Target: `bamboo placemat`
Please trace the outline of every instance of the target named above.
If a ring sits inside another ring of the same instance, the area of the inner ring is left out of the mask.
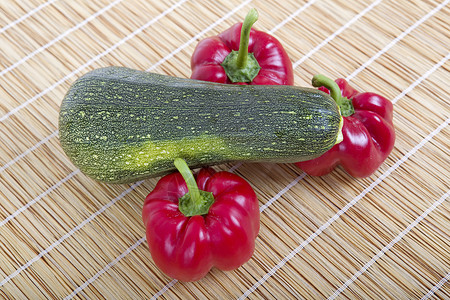
[[[15,299],[146,299],[150,298],[215,299],[249,298],[260,299],[319,299],[326,298],[389,299],[450,298],[449,177],[449,84],[450,12],[449,1],[339,0],[248,0],[208,1],[192,0],[148,1],[126,0],[49,0],[5,1],[0,3],[0,297]],[[216,166],[218,170],[231,170],[249,181],[258,195],[261,209],[261,228],[253,258],[234,272],[224,272],[214,269],[202,280],[192,283],[182,283],[167,277],[156,268],[150,256],[141,219],[143,199],[153,189],[158,177],[130,185],[112,185],[97,183],[79,172],[62,152],[58,141],[57,122],[60,102],[72,82],[87,71],[100,67],[115,65],[182,77],[190,77],[189,59],[199,39],[219,33],[244,18],[251,6],[259,11],[260,17],[254,27],[271,33],[283,43],[295,67],[295,85],[309,86],[313,74],[322,73],[332,78],[345,77],[359,90],[377,92],[392,100],[397,138],[393,152],[377,172],[368,178],[355,179],[339,169],[323,177],[308,176],[292,164],[232,164]]]

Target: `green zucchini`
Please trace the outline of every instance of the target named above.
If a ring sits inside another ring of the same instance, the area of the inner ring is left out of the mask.
[[[96,180],[113,183],[128,183],[150,177],[160,176],[175,170],[173,160],[178,157],[183,158],[191,168],[235,161],[287,163],[312,159],[324,153],[339,141],[342,119],[337,105],[329,95],[315,89],[286,86],[229,85],[179,78],[118,67],[109,67],[94,70],[80,77],[69,89],[61,104],[59,119],[59,132],[61,145],[67,155],[82,172]]]

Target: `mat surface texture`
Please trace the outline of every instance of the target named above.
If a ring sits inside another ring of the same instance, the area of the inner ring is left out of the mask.
[[[279,0],[229,0],[225,1],[179,0],[158,1],[118,0],[45,0],[13,1],[1,0],[0,9],[0,299],[336,299],[450,299],[450,158],[450,91],[450,0]],[[104,184],[87,177],[71,163],[59,144],[58,117],[61,101],[72,83],[88,71],[105,66],[120,66],[185,78],[191,75],[190,58],[198,42],[207,37],[216,35],[243,19],[251,8],[257,9],[260,17],[253,27],[275,36],[283,45],[293,64],[295,85],[310,87],[313,74],[321,73],[331,78],[346,78],[356,90],[376,92],[393,102],[396,142],[392,153],[375,173],[365,178],[353,178],[341,168],[321,177],[307,175],[294,164],[254,163],[231,163],[214,166],[216,170],[232,171],[249,182],[257,194],[261,215],[261,226],[252,258],[236,270],[226,272],[213,268],[202,280],[186,283],[172,279],[158,269],[151,257],[141,216],[143,201],[158,181],[158,177],[130,184]]]

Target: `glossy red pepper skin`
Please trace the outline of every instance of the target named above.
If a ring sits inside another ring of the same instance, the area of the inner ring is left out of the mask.
[[[242,23],[238,23],[218,35],[201,40],[198,44],[191,58],[192,79],[231,84],[233,84],[227,76],[224,69],[221,65],[225,58],[232,50],[239,51]],[[281,44],[276,38],[265,32],[251,29],[248,52],[253,53],[261,68],[257,76],[250,82],[240,82],[235,84],[270,85],[293,85],[294,81],[293,68],[290,59]]]
[[[177,200],[188,192],[187,185],[179,172],[170,174],[161,178],[154,189],[146,198],[143,210],[143,219],[146,229],[147,240],[152,257],[156,265],[168,276],[183,281],[197,281],[206,275],[213,266],[223,270],[234,270],[249,260],[253,254],[256,238],[260,227],[259,222],[260,218],[259,205],[255,192],[245,180],[234,174],[227,172],[216,172],[210,168],[202,168],[196,176],[197,185],[201,190],[212,192],[215,200],[206,215],[198,215],[187,218],[179,209]]]
[[[342,96],[351,100],[355,111],[352,115],[343,118],[344,122],[342,131],[343,135],[343,141],[333,147],[323,155],[315,159],[296,163],[299,167],[309,175],[318,176],[327,174],[333,170],[336,166],[340,165],[344,168],[346,172],[355,177],[367,177],[374,173],[380,166],[388,156],[394,147],[395,139],[395,132],[393,124],[393,106],[391,102],[382,96],[369,92],[365,92],[361,93],[351,87],[345,79],[340,78],[335,81],[341,90]],[[321,87],[322,91],[329,93],[328,89]]]

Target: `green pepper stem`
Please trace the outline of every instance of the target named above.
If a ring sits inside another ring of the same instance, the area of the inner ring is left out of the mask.
[[[313,77],[312,82],[313,87],[323,87],[327,88],[330,92],[330,96],[335,100],[340,109],[341,115],[345,117],[352,115],[355,111],[351,100],[347,98],[342,96],[341,91],[337,83],[331,79],[323,75],[319,74]]]
[[[212,193],[204,191],[199,189],[196,181],[189,167],[185,161],[180,158],[176,158],[174,162],[175,166],[178,170],[182,176],[186,183],[189,192],[182,196],[179,200],[178,206],[180,211],[187,217],[199,215],[204,215],[208,213],[210,207],[214,202],[214,197]]]
[[[261,68],[253,53],[248,53],[249,41],[251,27],[256,21],[258,17],[258,13],[255,9],[251,9],[244,20],[241,31],[239,50],[238,51],[232,50],[225,58],[221,64],[228,78],[232,83],[243,82],[252,82],[253,80],[258,74]]]
[[[331,79],[321,74],[318,74],[313,77],[312,81],[312,85],[315,87],[325,87],[330,91],[330,95],[337,103],[341,97],[341,91],[337,83]]]
[[[258,17],[258,13],[256,9],[252,8],[248,13],[244,19],[241,31],[240,42],[237,60],[237,67],[240,69],[244,68],[247,64],[248,58],[248,54],[249,38],[252,25],[257,21]]]
[[[180,173],[185,181],[192,200],[190,201],[196,202],[200,202],[201,200],[200,192],[196,181],[190,169],[185,160],[180,158],[176,158],[174,162],[174,164],[177,169]]]

